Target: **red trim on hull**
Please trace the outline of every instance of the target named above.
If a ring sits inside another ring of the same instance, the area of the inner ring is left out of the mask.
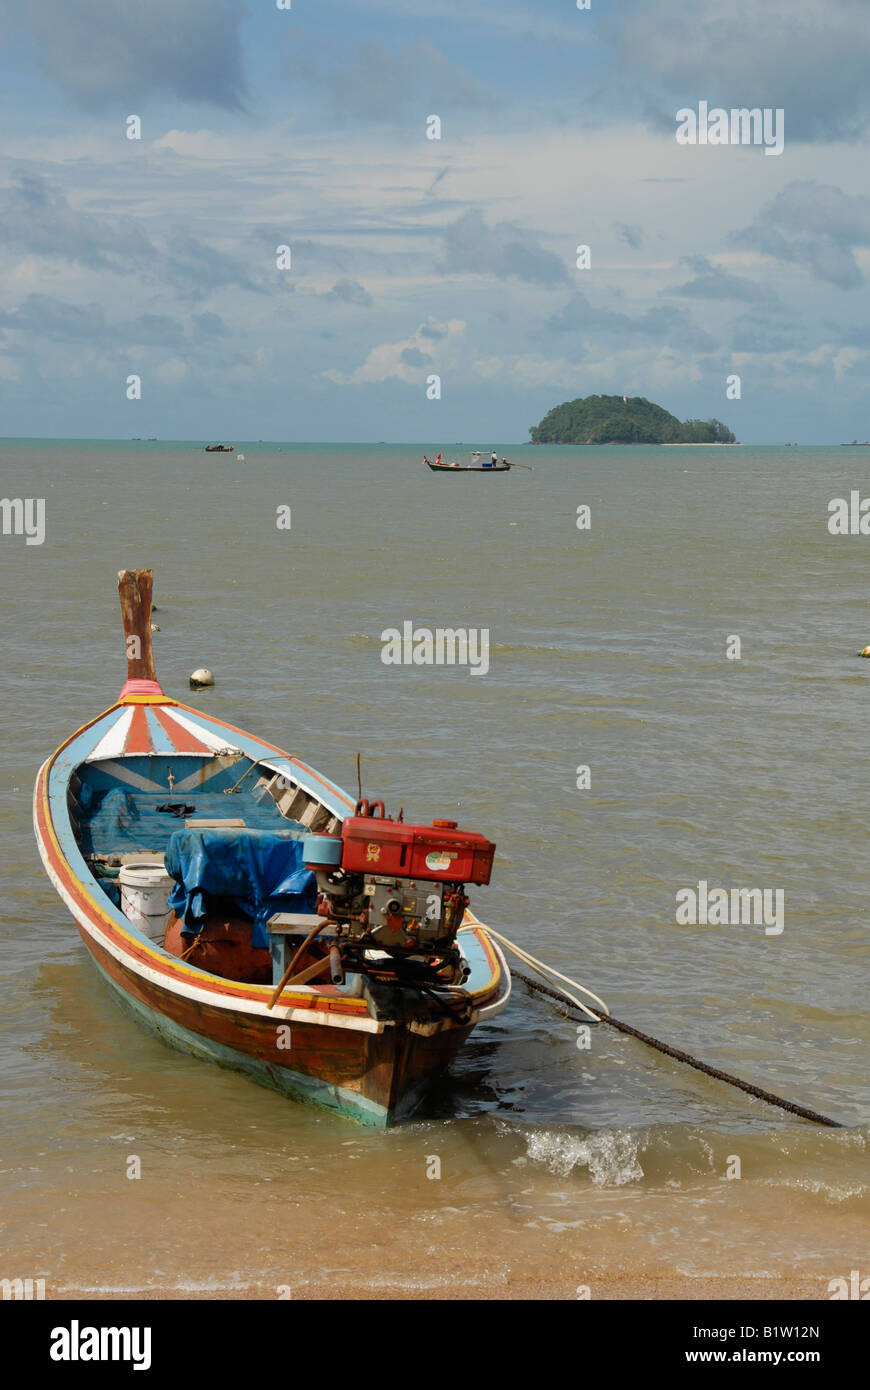
[[[124,755],[148,754],[153,753],[153,745],[144,706],[138,705],[133,707],[132,719],[126,736],[123,751]]]
[[[201,742],[190,732],[182,727],[178,722],[173,720],[158,706],[152,706],[151,710],[161,727],[179,752],[190,753],[199,753],[209,756],[214,756],[214,749]],[[180,745],[179,740],[182,740],[184,747]]]

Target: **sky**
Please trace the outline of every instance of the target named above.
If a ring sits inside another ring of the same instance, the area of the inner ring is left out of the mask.
[[[646,396],[682,418],[721,418],[744,443],[829,443],[870,438],[870,197],[868,191],[870,4],[867,0],[730,0],[593,0],[581,11],[574,0],[293,0],[286,9],[269,0],[0,0],[0,436],[120,438],[518,443],[553,405],[593,393]],[[784,148],[677,143],[677,111],[701,104],[783,110]],[[577,246],[589,246],[589,267],[577,268]],[[129,377],[140,378],[141,399],[128,399]],[[131,115],[141,120],[141,139],[128,139]],[[728,378],[737,375],[741,398],[726,396]],[[441,139],[426,138],[437,115]]]

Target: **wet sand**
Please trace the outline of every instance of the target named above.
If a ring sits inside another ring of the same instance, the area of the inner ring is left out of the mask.
[[[593,1277],[589,1296],[596,1301],[715,1301],[728,1300],[751,1302],[829,1301],[826,1280],[793,1277],[763,1279],[728,1276],[702,1278],[663,1276],[651,1272],[617,1277],[606,1275]],[[357,1283],[313,1283],[291,1292],[291,1301],[578,1301],[577,1291],[566,1289],[565,1280],[527,1280],[520,1274],[492,1287],[475,1282],[432,1288],[409,1287],[400,1283],[389,1285]],[[107,1292],[58,1291],[55,1297],[91,1301],[214,1301],[279,1300],[274,1286],[252,1285],[242,1289],[181,1289],[174,1283],[164,1288]]]

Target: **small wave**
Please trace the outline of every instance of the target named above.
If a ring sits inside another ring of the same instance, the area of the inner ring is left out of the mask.
[[[537,1131],[527,1136],[527,1156],[534,1162],[543,1163],[552,1174],[563,1177],[568,1176],[578,1166],[587,1168],[592,1182],[597,1186],[617,1187],[643,1179],[644,1173],[638,1158],[639,1138],[627,1132],[604,1130],[584,1139],[551,1131]]]
[[[775,1185],[789,1189],[796,1189],[814,1196],[821,1196],[824,1201],[834,1204],[838,1204],[849,1201],[854,1198],[864,1198],[867,1194],[867,1188],[865,1184],[853,1185],[846,1183],[838,1184],[822,1180],[809,1178],[799,1178],[781,1181]]]

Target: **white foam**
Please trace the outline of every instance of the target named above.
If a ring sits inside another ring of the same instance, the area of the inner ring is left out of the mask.
[[[619,1187],[641,1179],[645,1175],[638,1159],[638,1138],[629,1132],[603,1130],[584,1138],[551,1131],[536,1131],[527,1136],[527,1154],[532,1161],[542,1163],[557,1176],[567,1176],[578,1166],[587,1168],[592,1182],[597,1186]]]

